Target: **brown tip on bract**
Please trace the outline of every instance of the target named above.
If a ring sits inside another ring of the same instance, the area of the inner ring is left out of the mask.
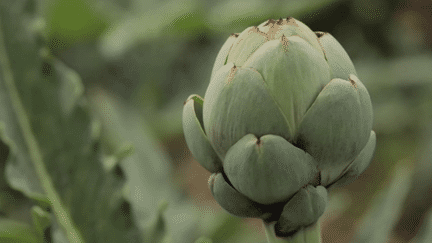
[[[231,36],[233,36],[237,38],[239,35],[238,33],[232,33]]]
[[[212,174],[209,178],[208,183],[210,189],[214,186],[214,182],[215,180],[216,174]]]
[[[261,146],[262,144],[261,139],[260,141],[260,137],[258,137],[256,142],[257,146]]]
[[[265,25],[263,26],[267,26],[267,25],[276,23],[276,21],[272,19],[269,19]]]
[[[282,35],[281,38],[281,42],[283,47],[287,50],[288,44],[289,46],[289,41],[287,37],[284,35]]]
[[[291,17],[287,17],[286,20],[286,24],[292,25],[298,27],[298,25],[296,21],[297,20]]]
[[[316,31],[315,33],[318,38],[320,38],[326,34],[325,32]]]
[[[190,97],[188,98],[184,101],[183,105],[186,105],[187,102],[193,98]]]
[[[281,18],[280,17],[276,23],[280,25],[283,23],[283,19]]]
[[[229,74],[228,75],[226,82],[226,84],[230,84],[234,77],[237,70],[238,70],[235,64],[231,69]]]
[[[287,17],[286,18],[287,22],[288,21],[292,19],[294,17],[289,16]]]
[[[355,81],[350,77],[349,80],[352,86],[357,89],[357,85]]]

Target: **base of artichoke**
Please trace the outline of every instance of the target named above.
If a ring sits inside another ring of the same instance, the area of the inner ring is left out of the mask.
[[[281,238],[276,236],[275,233],[274,226],[277,222],[267,223],[263,221],[263,225],[265,230],[268,242],[269,243],[321,243],[321,232],[319,222],[296,233],[293,237],[285,238]]]

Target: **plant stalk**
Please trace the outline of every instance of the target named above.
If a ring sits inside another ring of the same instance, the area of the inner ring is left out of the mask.
[[[312,226],[302,230],[295,234],[294,237],[286,238],[280,238],[275,235],[274,227],[275,223],[275,222],[268,224],[263,221],[268,243],[321,243],[321,232],[319,222]]]

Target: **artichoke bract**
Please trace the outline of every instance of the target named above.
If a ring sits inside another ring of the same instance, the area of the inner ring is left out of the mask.
[[[356,178],[368,167],[375,151],[376,137],[372,127],[373,116],[371,100],[367,90],[358,77],[351,59],[336,39],[328,33],[314,32],[301,22],[293,18],[275,20],[270,19],[258,26],[249,27],[239,34],[232,34],[222,47],[216,59],[204,99],[197,95],[191,95],[185,102],[183,113],[183,125],[186,141],[193,155],[200,164],[213,174],[209,182],[211,191],[220,205],[230,213],[242,217],[262,218],[265,222],[276,221],[275,232],[280,237],[288,236],[303,228],[314,224],[323,213],[327,202],[327,190],[333,186],[347,184]]]

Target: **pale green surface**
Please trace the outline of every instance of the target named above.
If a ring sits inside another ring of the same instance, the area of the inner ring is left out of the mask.
[[[227,183],[221,172],[217,174],[212,174],[209,180],[209,187],[211,191],[213,196],[218,203],[225,210],[231,214],[240,217],[257,218],[263,215],[263,211],[256,202],[253,201]]]
[[[185,102],[183,109],[183,114],[182,118],[183,124],[183,128],[185,135],[186,142],[194,157],[202,166],[212,173],[219,172],[223,170],[222,166],[222,162],[212,147],[204,131],[203,120],[203,101],[201,97],[195,95],[191,95]]]
[[[374,131],[372,131],[367,144],[353,162],[344,170],[343,174],[344,174],[341,178],[337,179],[336,183],[331,186],[336,186],[347,185],[352,182],[360,176],[367,168],[370,164],[376,149],[376,135]]]
[[[314,160],[311,156],[300,149],[294,146],[283,138],[279,136],[269,134],[258,138],[252,134],[248,134],[242,138],[229,149],[224,161],[224,170],[228,178],[236,189],[254,201],[263,204],[269,204],[286,201],[302,187],[314,179],[318,172],[316,169]]]
[[[261,46],[250,58],[244,67],[254,69],[261,75],[264,82],[264,86],[268,92],[273,98],[285,119],[289,127],[289,134],[291,135],[287,140],[292,142],[304,115],[324,86],[330,82],[330,72],[327,64],[321,53],[303,39],[297,36],[287,37],[276,40],[270,41]],[[259,110],[265,110],[266,106],[261,106]]]
[[[328,33],[324,33],[318,40],[321,45],[327,61],[331,69],[331,79],[338,78],[342,79],[347,80],[351,74],[357,75],[355,68],[350,58],[344,49],[341,45],[332,35]]]
[[[328,185],[336,179],[345,168],[360,152],[366,144],[370,136],[370,132],[372,127],[372,114],[371,105],[363,105],[371,102],[362,93],[367,93],[365,87],[358,81],[354,84],[349,81],[340,79],[333,79],[323,90],[319,95],[304,117],[300,125],[298,134],[295,140],[297,144],[314,157],[318,163],[318,167],[321,171],[321,181],[323,185]]]
[[[287,139],[291,136],[285,119],[280,111],[279,107],[264,83],[262,76],[257,72],[250,68],[236,68],[230,63],[220,69],[213,77],[207,90],[204,100],[204,125],[206,133],[214,149],[221,159],[225,158],[226,153],[231,146],[246,134],[251,133],[260,136],[267,134],[273,134],[281,136]],[[261,125],[266,123],[266,127]]]

